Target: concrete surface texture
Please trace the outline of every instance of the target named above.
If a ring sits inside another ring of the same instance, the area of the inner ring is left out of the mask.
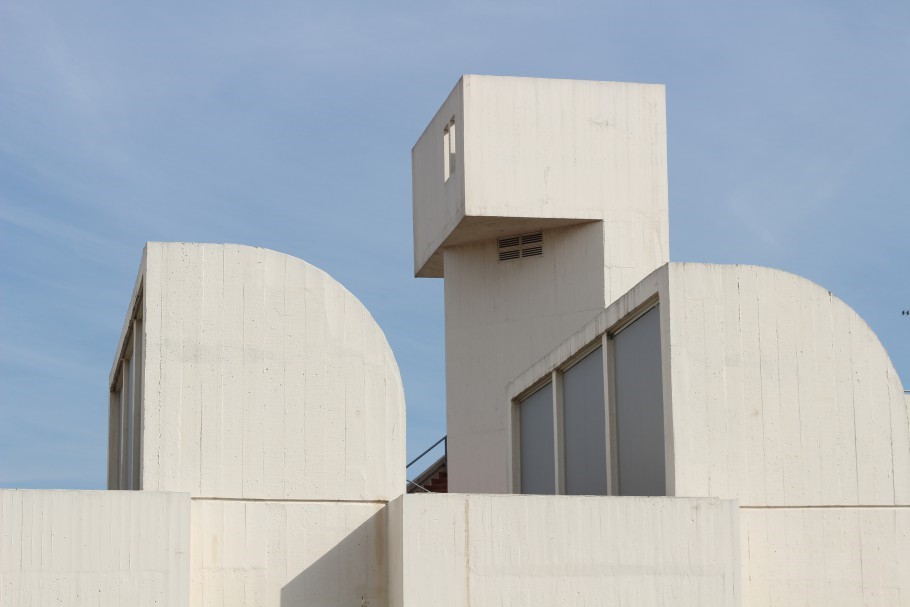
[[[141,451],[141,487],[145,490],[179,488],[192,494],[189,599],[191,605],[387,605],[385,502],[404,492],[404,397],[397,365],[383,333],[357,299],[325,273],[301,260],[276,252],[244,246],[178,243],[147,243],[118,352],[144,347],[132,356],[142,362]],[[128,335],[129,328],[143,331],[139,337]],[[140,326],[128,318],[142,318]]]
[[[910,421],[900,379],[875,334],[853,310],[824,288],[792,274],[760,267],[671,263],[669,270],[669,335],[676,495],[706,495],[738,499],[741,506],[741,538],[745,605],[819,604],[834,605],[910,605]]]
[[[545,252],[544,256],[503,262],[498,261],[496,241],[446,248],[447,275],[445,281],[446,346],[446,407],[449,486],[452,492],[506,493],[511,491],[508,479],[509,418],[502,406],[508,381],[604,309],[606,302],[603,285],[604,263],[601,254],[604,236],[601,222],[543,232]]]
[[[391,604],[405,606],[515,605],[584,606],[628,605],[647,606],[665,605],[734,606],[740,602],[738,510],[734,501],[708,499],[460,495],[430,495],[408,494],[389,504],[390,562],[401,564],[391,575]]]
[[[507,469],[502,464],[508,447],[505,417],[496,414],[507,383],[669,258],[664,87],[660,85],[478,76],[468,75],[460,80],[413,149],[415,272],[418,276],[445,276],[448,466],[451,491],[504,493],[510,491]],[[502,262],[497,255],[497,237],[518,235],[542,229],[543,254]],[[455,170],[446,178],[446,160],[451,153],[446,132],[456,129]]]
[[[387,535],[384,503],[194,500],[192,509],[191,574],[190,604],[195,607],[258,606],[292,607],[300,605],[370,607],[384,607],[388,605]]]
[[[189,605],[189,554],[190,502],[188,494],[151,492],[14,490],[0,489],[0,604],[4,607],[49,607],[58,605],[104,607],[136,606],[179,607]]]
[[[663,441],[663,466],[646,467],[665,482],[667,497],[618,497],[623,483],[600,482],[613,496],[405,495],[405,403],[397,364],[383,333],[357,299],[324,272],[282,253],[237,245],[150,243],[146,245],[110,376],[109,487],[140,491],[0,491],[0,605],[334,606],[499,605],[910,605],[910,400],[878,339],[856,313],[824,288],[786,272],[759,267],[668,263],[666,153],[663,87],[651,85],[465,76],[413,149],[415,274],[445,277],[449,488],[455,491],[515,492],[519,400],[551,381],[552,457],[537,458],[554,471],[553,490],[564,488],[565,457],[567,392],[586,407],[605,407],[585,456],[602,451],[606,461],[583,474],[612,474],[620,469],[617,445],[617,403],[653,377],[652,390],[638,400],[663,412],[663,428],[648,427],[649,446]],[[505,255],[497,238],[538,231],[532,255]],[[570,366],[597,349],[585,370],[566,378]],[[621,376],[616,361],[624,347],[633,370]],[[627,349],[644,334],[648,347]]]
[[[412,149],[415,275],[443,277],[442,248],[511,234],[592,221],[607,221],[612,253],[631,255],[638,264],[641,249],[666,261],[668,234],[665,93],[663,85],[630,83],[463,75]],[[455,127],[455,170],[446,176],[446,159],[452,152],[445,133]]]
[[[331,500],[388,500],[404,491],[405,427],[403,390],[395,358],[380,328],[360,302],[330,276],[301,260],[269,250],[236,245],[173,243],[148,243],[136,292],[141,293],[145,349],[142,418],[141,489],[190,492],[194,497]]]
[[[910,425],[901,382],[884,348],[869,327],[852,309],[824,288],[793,274],[761,267],[696,264],[669,264],[669,331],[671,404],[676,495],[705,495],[738,499],[743,506],[910,506]]]
[[[910,606],[910,507],[856,507],[828,508],[742,508],[740,514],[743,605],[756,607],[771,605],[819,605],[852,606],[867,605]]]
[[[791,604],[910,604],[910,528],[910,418],[901,382],[877,337],[855,312],[825,288],[787,272],[754,266],[670,263],[658,269],[558,347],[524,371],[508,387],[502,410],[515,406],[511,402],[605,335],[611,335],[648,302],[660,301],[662,370],[664,387],[667,486],[669,495],[736,499],[741,507],[740,526],[743,575],[743,605]],[[609,359],[605,364],[606,377],[611,371]]]

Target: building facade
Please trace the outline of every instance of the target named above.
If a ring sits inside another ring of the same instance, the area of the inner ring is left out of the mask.
[[[910,605],[910,400],[878,339],[857,314],[827,290],[795,275],[763,267],[670,262],[664,88],[654,85],[464,75],[413,148],[414,275],[445,280],[448,494],[405,493],[405,402],[396,360],[381,330],[361,303],[328,275],[301,260],[277,252],[237,245],[149,243],[144,252],[110,375],[108,492],[0,490],[0,605],[382,606],[453,605]]]

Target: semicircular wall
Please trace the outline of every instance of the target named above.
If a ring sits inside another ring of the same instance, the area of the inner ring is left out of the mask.
[[[189,492],[195,497],[314,500],[388,500],[404,492],[405,408],[403,389],[396,361],[381,329],[361,303],[331,276],[302,260],[270,250],[237,245],[170,243],[148,243],[141,272],[145,341],[142,430],[142,489]]]
[[[881,342],[858,314],[829,291],[804,278],[782,271],[752,265],[670,264],[669,293],[670,387],[675,495],[735,498],[744,506],[910,505],[910,420],[901,382]]]

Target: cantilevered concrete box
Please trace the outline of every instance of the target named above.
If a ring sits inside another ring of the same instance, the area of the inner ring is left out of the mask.
[[[663,234],[667,234],[667,183],[665,93],[663,85],[467,75],[462,77],[412,150],[415,260],[415,275],[423,277],[443,277],[442,248],[509,234],[601,220],[631,224],[656,223]]]

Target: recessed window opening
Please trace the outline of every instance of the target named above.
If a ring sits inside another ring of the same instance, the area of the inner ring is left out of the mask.
[[[142,314],[142,292],[140,291],[128,329],[117,372],[110,394],[110,420],[108,484],[110,489],[128,489],[137,490],[141,488],[141,451],[143,366],[142,361],[144,342]]]
[[[497,239],[499,261],[505,261],[527,257],[540,256],[543,254],[543,237],[542,232],[535,232],[526,234],[510,236]]]
[[[565,493],[571,495],[605,495],[609,494],[607,463],[608,448],[607,441],[607,415],[604,388],[604,366],[603,347],[598,347],[562,373],[563,403],[563,444],[565,475]]]
[[[527,494],[556,494],[554,435],[553,388],[551,384],[547,384],[523,400],[518,407],[520,434],[520,474],[521,492]]]
[[[666,494],[663,396],[660,345],[659,307],[655,306],[613,336],[613,384],[615,428],[615,444],[617,487],[619,495],[657,496]]]
[[[456,139],[455,118],[453,117],[444,129],[443,136],[444,176],[444,180],[448,181],[451,176],[455,172],[457,164],[457,148]]]
[[[542,387],[519,399],[513,411],[518,418],[512,427],[517,434],[514,454],[517,459],[516,490],[522,493],[547,493],[551,494],[657,496],[667,495],[659,307],[654,305],[644,313],[636,312],[624,319],[615,333],[604,333],[541,379]]]

